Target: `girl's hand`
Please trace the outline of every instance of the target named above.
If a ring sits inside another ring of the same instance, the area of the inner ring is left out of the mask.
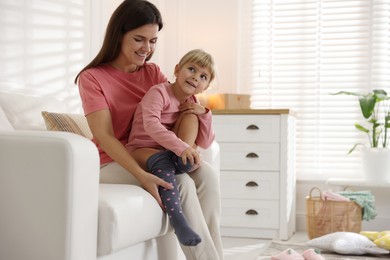
[[[160,186],[167,189],[173,189],[173,185],[169,183],[166,182],[160,178],[150,173],[146,172],[142,177],[143,178],[139,179],[142,188],[143,188],[151,194],[156,200],[160,206],[163,210],[165,213],[165,209],[164,207],[158,190]]]
[[[181,104],[179,106],[179,111],[183,113],[183,114],[187,114],[191,113],[197,115],[202,115],[206,113],[207,111],[207,109],[201,105],[197,103],[193,103],[188,102]]]
[[[187,164],[187,160],[189,160],[191,164],[192,165],[197,164],[195,165],[200,164],[200,156],[198,152],[199,151],[197,151],[191,147],[189,147],[185,150],[184,150],[180,157],[181,157],[182,160],[184,164]]]

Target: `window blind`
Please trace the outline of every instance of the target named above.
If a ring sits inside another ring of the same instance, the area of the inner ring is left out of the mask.
[[[24,88],[24,92],[35,94],[54,95],[61,98],[65,98],[77,95],[77,89],[73,82],[75,76],[86,63],[90,56],[90,0],[71,0],[67,1],[57,0],[0,0],[0,32],[2,36],[0,40],[0,78],[1,84],[8,84],[12,88]]]
[[[329,177],[354,177],[361,173],[360,153],[356,151],[348,155],[349,149],[356,143],[368,144],[368,138],[354,127],[355,122],[364,123],[356,97],[343,95],[330,95],[339,91],[347,91],[365,93],[374,88],[382,88],[388,91],[390,72],[390,1],[386,0],[253,0],[252,5],[252,83],[252,108],[290,108],[296,115],[296,165],[298,179],[325,179]]]

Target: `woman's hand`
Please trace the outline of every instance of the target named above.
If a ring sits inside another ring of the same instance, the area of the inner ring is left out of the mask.
[[[164,207],[158,190],[160,186],[167,189],[173,189],[173,185],[164,181],[164,180],[150,173],[146,172],[139,179],[142,188],[143,188],[151,194],[156,200],[160,206],[163,210],[165,213],[165,209]]]
[[[185,102],[187,103],[180,104],[179,107],[179,111],[184,114],[187,114],[191,113],[197,115],[202,115],[206,113],[207,111],[207,109],[198,103],[197,103]]]
[[[87,116],[88,123],[94,136],[103,149],[111,158],[122,166],[138,180],[143,188],[153,196],[164,211],[164,208],[158,191],[158,187],[161,186],[167,189],[173,189],[172,185],[154,175],[143,170],[138,163],[119,140],[115,137],[112,125],[111,115],[109,110],[102,110],[97,112],[92,113]]]

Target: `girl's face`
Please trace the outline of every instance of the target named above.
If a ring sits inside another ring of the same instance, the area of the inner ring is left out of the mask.
[[[118,66],[122,68],[129,67],[133,67],[142,66],[147,58],[155,49],[157,41],[158,29],[159,28],[157,24],[147,24],[136,29],[129,31],[125,33],[122,39],[120,52],[117,58],[114,62]]]
[[[191,63],[187,63],[180,67],[176,64],[175,71],[176,80],[175,85],[177,86],[177,90],[183,95],[188,97],[202,92],[208,88],[210,81],[210,77],[211,73],[210,73],[209,69],[201,67],[199,65]]]

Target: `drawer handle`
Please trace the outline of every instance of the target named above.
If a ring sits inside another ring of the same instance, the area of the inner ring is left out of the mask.
[[[248,153],[246,156],[246,158],[258,158],[259,157],[256,153],[250,152],[252,153]]]
[[[258,212],[255,210],[251,209],[245,212],[247,213],[244,214],[249,215],[258,215]]]
[[[250,187],[255,187],[259,186],[256,182],[252,181],[249,181],[248,184],[247,182],[245,186]]]
[[[259,127],[256,125],[250,124],[252,125],[247,126],[247,128],[245,129],[250,130],[259,130]]]

